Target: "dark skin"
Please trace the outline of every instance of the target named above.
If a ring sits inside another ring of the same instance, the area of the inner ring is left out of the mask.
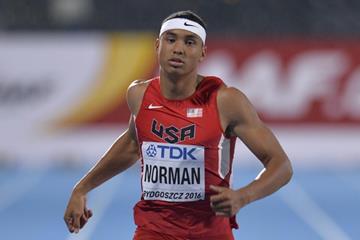
[[[88,210],[86,206],[86,197],[87,193],[111,178],[127,169],[135,163],[139,157],[138,146],[134,126],[133,118],[131,118],[128,129],[118,138],[112,146],[100,160],[75,186],[73,190],[66,209],[64,217],[65,222],[70,232],[78,233],[92,215],[91,210]]]
[[[291,179],[292,169],[290,161],[274,135],[259,118],[253,106],[242,92],[234,88],[223,86],[218,90],[217,101],[222,129],[228,134],[240,138],[265,167],[256,179],[247,185],[238,189],[216,186],[209,186],[214,193],[209,200],[215,215],[228,217],[233,216],[244,206],[256,200],[266,197],[279,189]],[[145,90],[149,82],[145,81],[135,81],[129,88],[127,94],[127,102],[132,115],[129,122],[129,127],[119,138],[97,164],[75,185],[64,216],[65,221],[70,232],[79,232],[91,216],[92,212],[86,208],[86,196],[88,192],[114,176],[124,171],[136,162],[139,158],[139,147],[136,137],[134,126],[134,118],[138,113]],[[169,99],[176,99],[180,100],[190,96],[195,92],[197,86],[203,77],[197,74],[198,65],[202,62],[206,55],[206,48],[198,36],[188,31],[178,29],[166,31],[157,41],[155,45],[160,66],[160,85],[163,96]]]
[[[156,41],[156,48],[158,56],[158,60],[161,66],[160,70],[161,88],[162,94],[169,99],[183,99],[191,95],[195,92],[197,84],[198,84],[202,77],[197,75],[197,68],[200,62],[202,62],[206,54],[206,48],[202,43],[201,39],[196,35],[190,32],[182,30],[172,30],[164,33],[161,38]],[[186,32],[180,36],[179,31]]]

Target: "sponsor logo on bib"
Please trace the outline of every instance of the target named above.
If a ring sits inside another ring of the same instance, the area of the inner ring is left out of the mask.
[[[204,148],[201,146],[174,144],[151,142],[143,142],[142,147],[142,154],[144,163],[142,179],[143,191],[143,196],[145,200],[160,200],[174,202],[184,202],[202,200],[205,198],[204,181],[205,177],[204,164]]]

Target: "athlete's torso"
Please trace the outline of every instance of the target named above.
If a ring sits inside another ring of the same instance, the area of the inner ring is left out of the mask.
[[[223,85],[222,81],[215,77],[205,77],[199,84],[194,94],[185,100],[168,100],[161,95],[159,78],[151,79],[145,91],[141,106],[135,120],[135,124],[141,153],[142,183],[143,197],[136,205],[134,209],[135,223],[139,226],[145,227],[156,231],[166,232],[180,236],[215,236],[229,231],[231,225],[236,228],[235,219],[216,217],[210,207],[209,198],[211,194],[209,186],[214,185],[229,187],[230,175],[235,143],[235,138],[225,138],[220,122],[216,98],[218,89]]]

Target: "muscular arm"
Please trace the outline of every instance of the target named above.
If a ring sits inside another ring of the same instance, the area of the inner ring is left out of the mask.
[[[64,219],[70,232],[78,232],[86,223],[92,215],[91,211],[86,208],[86,194],[90,191],[116,175],[124,171],[134,164],[139,158],[139,148],[136,137],[134,122],[134,117],[137,113],[140,105],[145,87],[134,82],[129,88],[127,94],[127,101],[132,114],[130,118],[128,129],[121,135],[104,155],[96,164],[75,186],[70,198],[65,212]]]
[[[264,165],[264,169],[255,180],[246,186],[237,190],[226,189],[219,187],[211,187],[218,194],[212,197],[212,206],[218,215],[231,216],[235,214],[239,209],[249,203],[267,196],[279,189],[289,181],[292,175],[292,169],[291,164],[286,154],[273,134],[263,123],[259,118],[253,107],[244,94],[237,89],[225,87],[219,91],[218,97],[218,101],[221,123],[228,134],[238,136],[244,143]]]
[[[133,117],[131,117],[129,127],[115,142],[111,147],[105,154],[97,163],[75,186],[74,191],[78,191],[85,194],[103,183],[118,174],[122,172],[130,167],[139,159],[139,155],[138,146],[135,133]]]

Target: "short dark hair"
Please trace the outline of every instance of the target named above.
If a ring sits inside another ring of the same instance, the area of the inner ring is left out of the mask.
[[[163,20],[162,24],[168,20],[176,18],[184,18],[195,22],[199,24],[206,30],[206,24],[204,20],[199,16],[197,14],[190,10],[186,10],[184,11],[180,11],[173,13]]]

